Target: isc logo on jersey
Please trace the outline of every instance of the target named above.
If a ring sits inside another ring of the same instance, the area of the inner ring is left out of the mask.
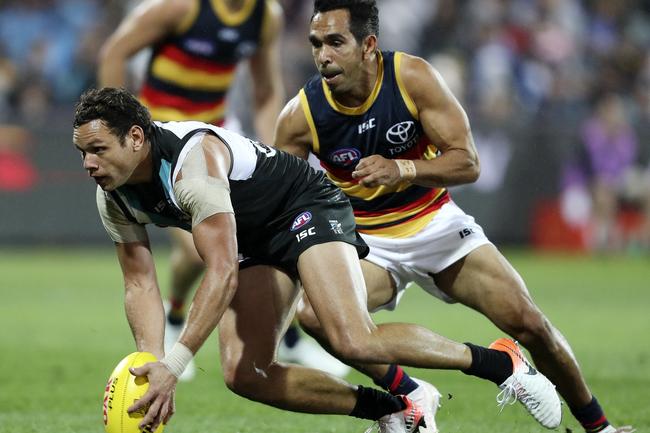
[[[358,149],[352,148],[344,148],[332,152],[329,156],[329,160],[334,164],[341,167],[348,167],[355,164],[359,161],[361,157],[361,153]]]

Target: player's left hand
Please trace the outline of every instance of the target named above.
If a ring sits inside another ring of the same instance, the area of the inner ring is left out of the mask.
[[[389,186],[393,186],[397,184],[401,181],[399,169],[397,163],[393,160],[385,158],[379,155],[371,155],[360,160],[352,174],[353,179],[360,179],[360,184],[365,187],[374,187],[382,185]]]
[[[135,402],[132,406],[127,409],[128,413],[132,413],[140,411],[146,412],[142,422],[138,425],[141,429],[148,425],[151,431],[155,431],[161,422],[166,424],[175,411],[174,393],[177,382],[177,378],[170,372],[166,366],[159,362],[151,362],[137,368],[131,368],[130,372],[134,375],[139,377],[146,376],[149,382],[149,388],[143,397]]]

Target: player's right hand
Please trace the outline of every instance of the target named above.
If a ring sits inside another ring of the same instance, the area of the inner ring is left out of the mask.
[[[146,376],[149,382],[149,386],[148,390],[143,397],[135,402],[127,411],[130,413],[141,411],[146,411],[145,415],[139,426],[141,429],[148,425],[153,432],[162,423],[167,423],[175,411],[174,393],[177,382],[177,378],[169,371],[165,365],[159,362],[151,362],[137,368],[131,368],[130,372],[134,375],[139,377]]]

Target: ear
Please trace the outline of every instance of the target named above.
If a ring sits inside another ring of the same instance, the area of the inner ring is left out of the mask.
[[[363,55],[364,60],[366,59],[373,60],[377,50],[377,43],[378,43],[376,35],[368,35],[364,40],[362,45]]]
[[[132,141],[133,145],[133,150],[138,151],[142,149],[144,145],[145,141],[145,137],[144,132],[141,127],[137,125],[133,125],[130,129],[128,134]]]

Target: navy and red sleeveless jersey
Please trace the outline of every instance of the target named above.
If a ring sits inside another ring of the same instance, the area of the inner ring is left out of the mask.
[[[163,121],[197,120],[218,125],[223,124],[226,108],[226,94],[233,82],[237,64],[254,53],[260,44],[267,7],[265,0],[246,0],[240,12],[234,13],[227,10],[222,0],[196,0],[193,9],[179,30],[154,46],[145,82],[140,92],[140,99],[150,111],[153,119]]]
[[[358,230],[363,233],[388,237],[405,237],[412,236],[428,224],[442,205],[450,200],[447,189],[425,187],[403,182],[393,187],[380,186],[372,188],[364,187],[351,174],[361,158],[376,154],[391,159],[432,159],[436,157],[437,149],[424,134],[415,105],[403,86],[399,68],[402,52],[380,52],[378,58],[378,76],[374,89],[366,101],[359,107],[347,107],[335,102],[327,85],[319,74],[311,78],[299,93],[301,105],[310,127],[312,138],[312,150],[319,158],[330,179],[345,192],[353,206]]]

